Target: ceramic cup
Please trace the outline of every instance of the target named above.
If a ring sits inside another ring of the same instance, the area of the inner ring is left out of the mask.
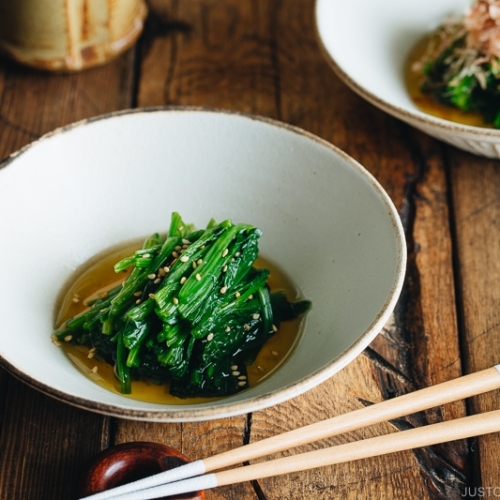
[[[51,71],[77,71],[107,62],[134,44],[142,31],[147,8],[144,0],[1,0],[0,5],[0,50],[13,59],[24,64]]]

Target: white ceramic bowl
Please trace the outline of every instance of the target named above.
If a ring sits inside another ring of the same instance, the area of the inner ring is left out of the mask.
[[[224,417],[261,409],[297,396],[332,376],[360,353],[380,331],[396,303],[404,277],[406,249],[401,225],[393,204],[376,180],[360,165],[333,146],[301,130],[266,119],[227,112],[196,109],[174,108],[125,111],[83,122],[55,131],[30,145],[0,164],[0,231],[3,243],[0,250],[0,361],[10,372],[35,388],[78,407],[125,418],[164,421],[190,421]],[[114,394],[84,377],[51,341],[55,303],[59,293],[76,268],[96,254],[119,243],[167,229],[172,211],[179,211],[185,219],[203,227],[211,217],[251,223],[262,229],[261,252],[281,265],[312,305],[299,343],[286,362],[261,384],[223,400],[185,406],[145,403]]]
[[[420,39],[435,28],[450,14],[460,17],[471,4],[471,0],[316,0],[316,22],[319,39],[328,60],[339,77],[357,93],[375,106],[432,136],[460,148],[479,155],[496,158],[500,158],[500,130],[463,125],[427,114],[418,109],[408,95],[404,80],[404,65],[409,52]]]

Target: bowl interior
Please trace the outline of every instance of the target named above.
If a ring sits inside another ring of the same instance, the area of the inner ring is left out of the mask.
[[[0,251],[0,315],[3,319],[0,340],[0,359],[13,373],[44,392],[75,405],[100,412],[130,418],[172,421],[209,419],[250,411],[277,403],[304,392],[342,368],[372,340],[387,319],[399,294],[405,266],[404,236],[394,206],[377,182],[358,164],[332,146],[308,134],[273,122],[237,114],[193,109],[158,109],[121,113],[69,127],[46,136],[3,163],[0,169],[0,229],[4,243]],[[110,392],[85,378],[50,340],[56,301],[61,290],[80,265],[108,247],[167,229],[172,211],[177,211],[201,228],[211,217],[252,223],[263,230],[260,246],[262,254],[281,265],[313,307],[307,318],[302,336],[292,355],[274,374],[255,387],[221,401],[187,406],[160,405],[133,400]]]
[[[347,2],[340,0],[316,0],[316,20],[318,33],[322,44],[338,69],[354,88],[359,90],[375,104],[387,104],[420,117],[427,116],[414,105],[407,92],[404,80],[404,65],[410,51],[419,40],[435,28],[448,16],[461,16],[470,5],[469,0],[376,0],[351,0]],[[436,121],[446,122],[437,118]]]

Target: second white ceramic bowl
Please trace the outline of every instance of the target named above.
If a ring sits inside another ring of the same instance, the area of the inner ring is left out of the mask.
[[[436,138],[477,155],[500,159],[500,130],[459,124],[430,115],[419,110],[408,95],[404,79],[404,68],[409,52],[419,40],[435,28],[449,15],[461,16],[470,5],[469,0],[348,0],[316,0],[316,20],[319,39],[327,59],[339,77],[357,93],[375,106]]]

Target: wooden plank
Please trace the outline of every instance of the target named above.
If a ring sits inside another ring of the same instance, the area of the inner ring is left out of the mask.
[[[460,279],[460,300],[463,307],[463,352],[467,371],[471,372],[500,363],[500,311],[498,306],[500,299],[500,226],[500,172],[497,161],[461,154],[452,150],[450,156],[450,176],[452,185],[454,221],[456,233],[458,271]],[[480,438],[474,446],[474,457],[478,460],[477,467],[481,474],[476,483],[486,488],[496,488],[500,483],[500,472],[498,466],[498,448],[500,444],[500,436],[495,434]],[[475,413],[498,409],[498,392],[493,392],[473,399],[471,409]]]
[[[0,445],[2,452],[0,463],[0,498],[21,498],[25,500],[38,500],[42,498],[69,498],[84,464],[91,456],[102,449],[108,443],[108,420],[101,416],[80,410],[58,402],[29,388],[2,372],[0,401],[1,423]],[[0,157],[4,157],[47,132],[57,127],[77,120],[131,106],[132,100],[134,55],[131,51],[113,63],[78,74],[60,75],[41,73],[3,61],[0,67]]]

